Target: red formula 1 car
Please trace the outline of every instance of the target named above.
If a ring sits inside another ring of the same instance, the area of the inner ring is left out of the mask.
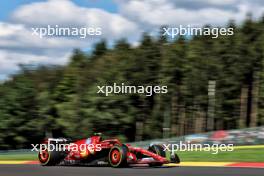
[[[171,156],[166,156],[166,152],[164,150],[162,145],[150,145],[147,150],[142,148],[134,147],[127,144],[123,144],[117,139],[109,139],[103,140],[101,136],[97,134],[88,138],[79,140],[72,142],[68,140],[60,138],[58,139],[48,139],[41,145],[46,146],[39,151],[38,156],[40,162],[42,166],[63,165],[88,165],[92,166],[99,165],[109,165],[113,167],[126,167],[134,165],[141,165],[143,164],[151,166],[162,166],[163,164],[174,163],[178,163],[180,162],[179,158],[176,154]],[[52,150],[47,147],[53,143]],[[55,151],[55,147],[57,147]]]

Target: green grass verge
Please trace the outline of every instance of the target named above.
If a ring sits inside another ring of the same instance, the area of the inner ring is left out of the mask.
[[[0,152],[0,161],[6,160],[10,161],[14,161],[14,160],[18,161],[27,160],[37,160],[37,153],[33,152],[18,153],[16,152],[12,152],[8,153],[2,154]]]
[[[257,148],[255,149],[235,149],[234,151],[230,152],[220,152],[217,154],[211,154],[211,152],[194,152],[196,151],[188,152],[177,152],[182,162],[196,161],[207,162],[205,161],[212,162],[264,162],[264,148]],[[14,160],[20,161],[23,160],[37,160],[37,154],[34,152],[17,153],[13,152],[15,153],[10,153],[0,154],[0,161],[7,160],[11,161]]]
[[[204,152],[206,151],[198,152],[193,151],[191,152],[177,152],[182,162],[191,161],[201,161],[207,162],[205,161],[214,162],[264,162],[264,149],[262,148],[257,148],[255,149],[234,149],[234,151],[230,152],[220,152],[217,154],[213,154],[210,152]]]

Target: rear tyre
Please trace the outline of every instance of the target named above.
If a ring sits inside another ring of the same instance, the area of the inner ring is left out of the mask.
[[[152,145],[148,148],[149,149],[147,150],[151,152],[159,155],[166,158],[166,153],[163,148],[162,146],[158,145]],[[149,166],[154,167],[158,166],[162,166],[164,164],[160,163],[150,163]]]
[[[109,154],[108,159],[110,165],[115,168],[122,167],[126,167],[128,166],[127,159],[127,154],[128,150],[126,146],[113,146],[110,150]]]
[[[38,157],[39,160],[41,165],[44,166],[53,166],[58,164],[65,158],[65,154],[62,152],[55,151],[51,151],[45,150],[46,151],[39,152]]]

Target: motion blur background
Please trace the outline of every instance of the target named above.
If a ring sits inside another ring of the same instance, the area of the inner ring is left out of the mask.
[[[0,150],[30,148],[32,143],[39,143],[44,137],[69,137],[75,139],[88,136],[96,132],[101,132],[106,136],[117,137],[127,142],[166,138],[173,138],[186,135],[220,130],[241,129],[260,126],[264,126],[264,15],[264,2],[256,0],[224,0],[220,1],[198,0],[178,0],[174,1],[164,0],[159,1],[155,0],[134,0],[86,1],[54,0],[44,1],[0,1],[0,73],[1,77],[0,92]],[[102,27],[103,36],[95,38],[91,37],[86,39],[67,37],[47,37],[42,39],[31,35],[31,27],[39,27],[56,24],[63,26],[92,26]],[[216,40],[209,36],[182,36],[172,40],[162,35],[161,26],[170,26],[175,27],[189,24],[199,26],[209,26],[234,27],[234,36],[219,36]],[[113,94],[107,97],[103,94],[97,94],[97,86],[108,85],[114,84],[139,85],[145,86],[152,85],[168,86],[168,94],[158,94],[148,97],[143,94]],[[249,144],[263,144],[263,128],[259,127],[253,132],[240,133],[245,135],[258,134],[251,138],[257,141]],[[241,138],[240,144],[248,144],[248,138]]]

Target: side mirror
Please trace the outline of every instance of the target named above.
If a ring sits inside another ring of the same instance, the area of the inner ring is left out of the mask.
[[[101,136],[103,134],[101,133],[94,133],[94,136]]]

